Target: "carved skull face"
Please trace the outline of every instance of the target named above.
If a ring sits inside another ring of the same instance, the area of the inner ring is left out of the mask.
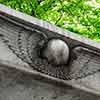
[[[53,39],[49,41],[47,45],[47,46],[43,52],[43,56],[48,59],[49,62],[56,65],[65,64],[67,63],[69,56],[69,48],[67,44],[62,40],[58,39]]]

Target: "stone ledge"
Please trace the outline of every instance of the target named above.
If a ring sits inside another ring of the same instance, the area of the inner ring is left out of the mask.
[[[45,21],[41,20],[38,19],[28,15],[22,13],[15,10],[9,8],[1,4],[0,5],[0,16],[2,17],[6,16],[4,17],[9,20],[14,21],[14,20],[20,23],[21,26],[28,28],[32,30],[33,27],[43,32],[56,33],[64,36],[67,38],[64,40],[69,41],[69,40],[71,41],[71,45],[75,46],[77,45],[81,45],[85,47],[89,48],[93,50],[98,51],[100,52],[100,43],[93,41],[90,39],[88,39],[82,36],[68,31],[60,28]]]

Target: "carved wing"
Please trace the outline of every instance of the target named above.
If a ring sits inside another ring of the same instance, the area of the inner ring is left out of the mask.
[[[25,30],[22,28],[14,25],[8,22],[6,22],[5,24],[4,22],[4,26],[3,24],[1,28],[0,26],[0,31],[1,37],[3,41],[16,55],[24,61],[28,63],[32,63],[32,61],[30,57],[31,57],[29,53],[28,52],[29,48],[30,49],[30,53],[32,52],[39,40],[40,41],[43,37],[40,35],[38,35],[38,38],[36,34],[35,34],[31,34],[33,33],[31,32],[27,30]],[[31,43],[29,44],[28,39],[29,41],[29,38]],[[36,45],[31,45],[34,43]],[[31,38],[34,37],[33,39]],[[28,46],[30,45],[30,47]],[[36,32],[33,32],[34,33]]]
[[[85,77],[91,74],[93,74],[99,71],[100,69],[99,65],[98,63],[96,68],[93,67],[94,65],[91,68],[92,59],[90,58],[95,55],[91,55],[88,57],[90,61],[89,65],[88,63],[89,61],[87,59],[88,54],[84,53],[80,53],[80,54],[77,59],[78,60],[74,60],[70,65],[65,65],[55,66],[49,63],[48,63],[47,59],[44,59],[39,56],[39,51],[40,53],[41,46],[39,46],[42,42],[45,42],[45,38],[46,33],[44,33],[45,35],[44,35],[40,32],[35,29],[32,29],[35,31],[31,31],[26,29],[22,27],[20,27],[16,25],[15,24],[8,21],[5,21],[0,28],[0,36],[5,44],[12,50],[14,54],[15,54],[21,59],[25,62],[29,64],[31,66],[36,70],[52,76],[55,77],[66,80],[72,79],[76,79]],[[94,64],[96,64],[97,61],[95,60],[93,60],[95,62]],[[80,65],[80,62],[84,62],[82,63]],[[41,44],[43,45],[45,43]],[[83,59],[84,61],[81,60]]]
[[[79,79],[84,78],[90,75],[92,75],[99,72],[100,70],[100,54],[98,54],[94,51],[90,50],[86,48],[80,47],[75,47],[77,48],[73,50],[75,55],[78,57],[76,59],[72,61],[70,67],[71,65],[70,72],[70,78]]]

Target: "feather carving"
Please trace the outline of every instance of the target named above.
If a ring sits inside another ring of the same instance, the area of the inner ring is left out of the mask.
[[[83,49],[83,51],[82,52],[79,48],[80,51],[77,51],[76,49],[76,55],[78,55],[77,58],[67,65],[66,64],[64,65],[55,66],[48,62],[48,60],[41,57],[40,56],[39,54],[42,46],[43,46],[47,39],[45,36],[46,36],[46,33],[43,33],[43,34],[35,29],[32,31],[26,29],[22,27],[20,27],[16,25],[15,24],[8,21],[5,21],[0,28],[0,39],[1,37],[3,41],[13,52],[15,54],[21,59],[25,62],[29,64],[32,68],[45,74],[47,74],[51,76],[66,80],[76,79],[80,79],[88,76],[89,75],[93,74],[99,71],[100,69],[100,58],[99,56],[95,54],[91,54],[88,50]],[[0,19],[0,20],[4,20],[2,19]],[[47,36],[48,38],[50,37],[48,36]],[[94,57],[94,58],[91,57],[95,56]],[[94,62],[93,64],[91,63]],[[96,66],[95,68],[93,67]],[[40,45],[41,43],[41,47]],[[92,65],[94,66],[91,66]]]

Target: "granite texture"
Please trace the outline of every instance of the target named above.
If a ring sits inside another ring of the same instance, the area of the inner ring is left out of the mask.
[[[55,84],[44,82],[41,78],[39,79],[34,78],[33,75],[27,74],[29,73],[22,72],[22,71],[11,68],[7,67],[9,68],[2,66],[0,66],[0,100],[95,100],[93,99],[98,100],[100,100],[100,97],[95,95],[78,90],[68,86],[61,86],[61,85],[59,86]]]
[[[76,35],[73,33],[67,32],[57,27],[51,25],[47,23],[23,14],[15,11],[11,9],[9,9],[2,5],[0,5],[0,59],[6,61],[8,61],[15,64],[19,64],[22,66],[17,66],[17,68],[24,66],[22,67],[31,70],[40,71],[39,75],[41,75],[40,73],[47,75],[48,78],[52,76],[57,79],[61,79],[62,83],[64,79],[65,84],[69,84],[78,89],[61,87],[46,83],[42,82],[41,79],[37,81],[34,78],[27,73],[25,74],[19,70],[13,69],[13,70],[9,68],[2,66],[0,66],[0,72],[1,76],[0,85],[1,83],[0,92],[1,92],[0,96],[1,100],[54,100],[95,100],[99,100],[100,98],[99,96],[88,94],[90,93],[84,92],[85,91],[87,91],[95,94],[99,94],[100,96],[100,71],[100,44],[84,38],[81,38],[81,36]],[[47,41],[52,38],[57,38],[62,39],[67,43],[68,43],[70,50],[70,57],[68,65],[61,66],[56,68],[50,65],[49,67],[47,60],[43,60],[38,57],[38,52],[37,52],[46,41]],[[84,91],[79,91],[81,90],[79,89],[84,90]]]

